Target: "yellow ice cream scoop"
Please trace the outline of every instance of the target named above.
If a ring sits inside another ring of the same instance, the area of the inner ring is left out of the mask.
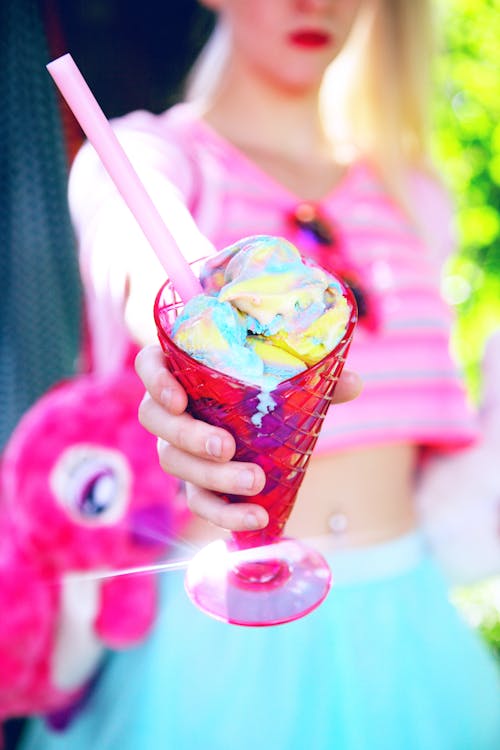
[[[245,345],[247,332],[244,317],[228,304],[207,295],[198,295],[188,302],[180,316],[176,319],[172,331],[172,338],[178,346],[199,361],[236,377],[259,379],[263,374],[263,364],[254,352]]]
[[[229,340],[219,329],[214,323],[213,319],[201,316],[194,320],[189,322],[189,324],[179,326],[173,338],[176,344],[191,355],[205,351],[214,352],[228,351],[231,347]]]
[[[274,322],[277,316],[286,319],[295,318],[299,313],[314,304],[322,304],[325,285],[322,278],[315,279],[304,287],[297,287],[297,277],[294,271],[280,273],[279,277],[274,274],[265,274],[225,285],[219,294],[219,301],[228,301],[239,310],[251,316],[263,326],[268,326]]]
[[[335,306],[327,310],[304,330],[287,331],[282,329],[267,339],[274,344],[302,360],[309,366],[313,365],[327,355],[336,345],[340,340],[346,329],[346,323],[349,319],[350,309],[346,299],[342,296],[338,295]]]
[[[276,377],[279,381],[290,378],[299,373],[307,369],[303,361],[284,349],[271,343],[270,340],[259,336],[247,336],[247,344],[257,355],[264,362],[264,374]]]

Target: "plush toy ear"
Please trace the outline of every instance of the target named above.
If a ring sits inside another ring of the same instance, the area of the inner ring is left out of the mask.
[[[488,339],[483,360],[482,375],[482,385],[481,416],[486,437],[494,441],[500,446],[500,330],[498,330]]]

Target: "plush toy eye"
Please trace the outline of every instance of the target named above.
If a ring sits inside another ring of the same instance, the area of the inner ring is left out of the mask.
[[[87,445],[72,445],[60,457],[51,474],[51,485],[57,500],[76,521],[83,524],[102,525],[115,523],[123,515],[129,494],[130,480],[130,471],[123,455],[113,450]]]
[[[77,508],[85,516],[97,516],[105,513],[112,505],[117,492],[117,479],[112,468],[104,468],[106,469],[96,470],[81,487],[76,487],[75,499]]]

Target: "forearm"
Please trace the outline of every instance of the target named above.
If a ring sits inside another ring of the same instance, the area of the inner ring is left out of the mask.
[[[81,271],[85,292],[94,358],[97,369],[106,369],[106,361],[119,345],[119,341],[127,334],[141,346],[156,339],[152,310],[154,298],[165,277],[165,272],[135,219],[108,176],[91,146],[86,144],[76,158],[70,175],[69,196],[71,215],[77,236]],[[177,184],[170,179],[170,171],[163,169],[166,156],[160,152],[156,153],[146,137],[140,139],[136,137],[124,142],[141,179],[168,228],[173,240],[189,261],[214,253],[213,246],[199,230],[188,209],[190,183],[180,164]],[[120,351],[115,357],[120,360]]]

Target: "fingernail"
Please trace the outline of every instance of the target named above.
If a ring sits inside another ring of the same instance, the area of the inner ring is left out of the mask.
[[[207,439],[206,444],[206,451],[210,456],[215,457],[220,457],[222,454],[222,439],[218,436],[212,436]]]
[[[245,528],[249,530],[253,530],[261,528],[261,524],[257,517],[254,513],[247,513],[244,518],[243,521]]]
[[[160,398],[163,405],[168,408],[170,407],[172,402],[173,396],[173,389],[171,388],[166,388],[161,391]]]
[[[247,469],[239,472],[237,479],[240,487],[244,489],[252,489],[254,485],[254,475],[253,471]]]

